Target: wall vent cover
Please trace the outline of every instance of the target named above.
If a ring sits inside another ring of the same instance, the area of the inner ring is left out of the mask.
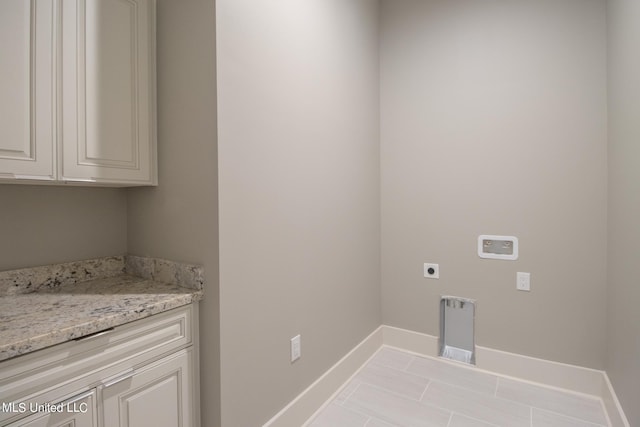
[[[479,257],[490,259],[517,260],[518,258],[519,249],[518,238],[513,236],[485,235],[480,235],[478,238],[478,244],[477,248]]]

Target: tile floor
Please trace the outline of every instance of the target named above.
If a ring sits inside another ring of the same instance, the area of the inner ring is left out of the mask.
[[[456,363],[433,358],[420,357],[384,346],[371,360],[308,425],[312,427],[395,427],[405,426],[416,427],[485,427],[490,426],[513,427],[596,427],[609,425],[602,402],[599,398],[544,387],[483,372]]]

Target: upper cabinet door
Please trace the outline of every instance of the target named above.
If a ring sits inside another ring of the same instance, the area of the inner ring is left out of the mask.
[[[0,178],[30,178],[44,180],[51,180],[55,178],[55,143],[54,110],[55,72],[54,59],[55,33],[53,0],[0,0],[0,88]]]
[[[61,0],[61,115],[59,179],[66,181],[113,183],[125,185],[147,185],[156,183],[155,100],[155,7],[154,0]]]

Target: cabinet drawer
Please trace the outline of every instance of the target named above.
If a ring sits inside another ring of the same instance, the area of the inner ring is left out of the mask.
[[[80,390],[94,387],[128,369],[134,369],[171,352],[191,345],[193,340],[193,324],[196,311],[193,304],[119,326],[113,329],[5,361],[0,364],[0,400],[7,403],[11,402],[28,404],[56,401],[67,398]],[[0,426],[16,414],[0,412]]]

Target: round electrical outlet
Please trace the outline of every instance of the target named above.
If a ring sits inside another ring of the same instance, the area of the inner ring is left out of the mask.
[[[424,277],[427,278],[435,279],[439,279],[439,265],[437,264],[429,263],[425,263],[424,266]]]

